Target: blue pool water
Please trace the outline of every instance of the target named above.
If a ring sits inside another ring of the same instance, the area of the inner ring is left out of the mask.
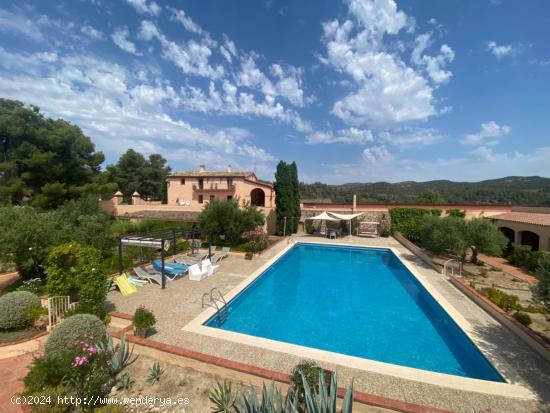
[[[443,373],[493,381],[504,382],[502,378],[474,345],[433,298],[390,250],[304,244],[296,244],[229,304],[229,317],[220,327],[215,317],[206,323],[212,327],[353,356]]]

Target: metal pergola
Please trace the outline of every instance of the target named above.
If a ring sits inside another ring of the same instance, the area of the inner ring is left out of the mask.
[[[161,255],[161,265],[162,281],[161,288],[164,289],[166,284],[165,265],[165,259],[167,250],[171,247],[173,255],[177,254],[176,243],[178,238],[189,239],[193,239],[200,238],[201,233],[200,229],[196,228],[187,229],[181,228],[170,228],[162,230],[153,231],[143,235],[130,235],[122,237],[117,237],[118,241],[118,250],[119,274],[122,275],[123,271],[123,246],[136,246],[150,248],[160,249]],[[211,256],[211,240],[209,236],[208,243],[208,255]]]

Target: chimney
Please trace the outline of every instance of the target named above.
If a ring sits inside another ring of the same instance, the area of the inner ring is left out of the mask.
[[[206,165],[203,164],[199,165],[199,172],[205,172],[205,166]]]
[[[352,211],[355,212],[356,212],[357,204],[356,200],[357,202],[356,194],[354,194],[353,197],[353,207]]]
[[[228,164],[226,170],[229,174],[230,173],[232,172],[232,165],[230,164]]]

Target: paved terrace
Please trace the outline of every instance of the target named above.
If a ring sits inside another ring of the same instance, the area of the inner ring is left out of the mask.
[[[338,373],[339,383],[344,386],[352,377],[357,390],[390,398],[418,404],[471,413],[474,409],[491,408],[506,412],[531,412],[550,411],[550,367],[546,361],[530,350],[523,342],[467,298],[438,273],[425,265],[393,238],[353,238],[351,245],[395,248],[404,259],[427,280],[473,327],[478,345],[498,369],[516,382],[532,390],[540,401],[517,399],[449,388],[366,371],[323,362],[319,364]],[[154,285],[148,285],[129,297],[123,297],[117,292],[110,292],[108,299],[111,304],[111,309],[132,314],[139,305],[144,304],[153,310],[158,320],[155,333],[150,338],[157,341],[190,349],[196,351],[273,370],[288,373],[301,359],[289,354],[224,340],[181,330],[183,327],[202,312],[201,303],[202,294],[216,287],[226,294],[286,247],[287,243],[283,241],[249,262],[240,254],[234,254],[224,260],[219,270],[212,276],[200,282],[193,282],[185,278],[168,283],[165,291]],[[312,236],[303,240],[316,240]]]

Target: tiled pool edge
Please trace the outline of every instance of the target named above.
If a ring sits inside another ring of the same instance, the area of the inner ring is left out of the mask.
[[[231,360],[160,342],[151,339],[138,337],[132,334],[132,324],[111,334],[114,338],[119,339],[125,336],[128,341],[136,345],[146,347],[174,355],[225,368],[286,384],[291,384],[290,375],[265,368],[258,367],[248,364]],[[355,390],[353,394],[353,401],[375,407],[394,410],[406,413],[454,413],[449,410],[402,401],[363,392]],[[113,317],[128,320],[132,319],[131,315],[117,311],[111,311],[109,314]],[[346,389],[339,386],[337,394],[341,398],[345,396]]]
[[[536,396],[529,389],[517,384],[517,379],[508,373],[512,370],[504,360],[493,354],[489,355],[478,346],[481,340],[476,336],[473,328],[470,324],[431,284],[423,275],[419,273],[407,262],[407,258],[396,249],[392,247],[368,247],[370,248],[390,250],[442,307],[458,326],[489,360],[494,366],[493,359],[498,359],[497,371],[507,379],[510,383],[500,383],[449,375],[350,356],[340,354],[238,333],[215,329],[204,325],[215,313],[214,309],[208,308],[181,329],[182,330],[215,338],[289,354],[300,357],[305,357],[350,368],[397,377],[402,379],[460,390],[498,396],[530,400],[536,400]],[[268,269],[292,247],[296,244],[290,243],[267,262],[231,290],[226,297],[227,302],[231,301]],[[336,245],[361,248],[361,246],[351,245],[345,242],[337,243],[331,242],[299,240],[298,243]],[[501,366],[506,366],[506,373],[501,370]]]

